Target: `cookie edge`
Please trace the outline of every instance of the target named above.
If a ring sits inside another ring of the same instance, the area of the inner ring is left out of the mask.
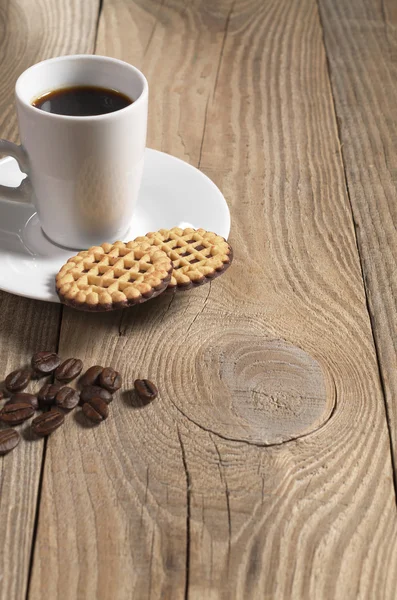
[[[56,287],[56,292],[62,304],[83,312],[89,312],[93,313],[108,312],[132,307],[143,303],[158,296],[166,290],[172,275],[173,267],[171,266],[167,276],[162,280],[161,285],[155,288],[151,288],[150,292],[140,295],[139,298],[127,300],[123,302],[104,304],[89,305],[88,303],[79,303],[60,294],[60,292]]]

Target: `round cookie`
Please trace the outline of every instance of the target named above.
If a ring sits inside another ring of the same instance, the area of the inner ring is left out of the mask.
[[[149,233],[145,236],[136,238],[135,242],[150,243],[165,252],[172,261],[173,270],[168,289],[187,290],[195,286],[199,286],[224,273],[231,263],[233,256],[232,248],[223,237],[203,229],[181,228],[176,227],[172,229],[162,229],[156,232]]]
[[[118,241],[113,244],[105,243],[100,246],[95,246],[80,252],[69,260],[60,270],[56,278],[56,290],[61,301],[65,304],[84,311],[106,311],[123,308],[144,302],[160,294],[166,289],[171,277],[172,265],[170,258],[161,249],[146,242],[134,242],[125,243]]]

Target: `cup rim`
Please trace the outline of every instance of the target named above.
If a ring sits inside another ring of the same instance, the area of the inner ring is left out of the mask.
[[[18,78],[15,85],[15,95],[18,101],[35,115],[40,117],[58,120],[84,122],[103,120],[108,120],[133,111],[148,97],[148,83],[146,78],[139,69],[127,62],[111,57],[93,54],[76,54],[74,55],[68,55],[47,59],[34,64],[26,69]],[[133,101],[130,105],[116,111],[99,115],[80,116],[66,115],[62,115],[39,110],[21,97],[21,87],[23,84],[23,79],[26,74],[39,68],[44,64],[48,64],[68,60],[78,60],[82,58],[97,61],[95,60],[121,65],[127,67],[139,77],[143,85],[142,91],[138,98]]]

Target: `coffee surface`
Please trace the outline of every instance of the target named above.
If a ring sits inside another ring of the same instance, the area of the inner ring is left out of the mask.
[[[92,116],[105,114],[114,112],[124,108],[133,103],[133,100],[116,90],[91,86],[74,86],[72,87],[62,88],[50,91],[35,99],[32,103],[33,106],[43,111],[61,115],[74,116]]]

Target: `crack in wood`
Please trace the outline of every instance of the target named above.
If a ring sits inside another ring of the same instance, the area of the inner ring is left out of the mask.
[[[160,321],[160,325],[164,320],[164,319],[168,313],[175,298],[175,294],[178,293],[174,290],[175,291],[171,292],[171,298],[169,303],[167,307],[164,312]]]
[[[43,442],[43,449],[40,468],[40,473],[37,491],[35,513],[31,545],[26,590],[26,600],[29,598],[33,570],[33,566],[37,537],[41,502],[45,468],[48,442],[48,438],[45,438]],[[56,342],[56,352],[59,352],[61,334],[64,311],[64,305],[61,304],[59,314],[59,318]]]
[[[191,479],[187,463],[185,450],[180,432],[179,426],[177,426],[177,433],[181,449],[182,457],[182,461],[186,478],[186,551],[185,574],[185,581],[184,600],[188,600],[189,594],[190,566],[191,530],[190,532],[191,524]]]
[[[39,481],[37,493],[37,498],[34,521],[32,537],[30,557],[29,561],[28,576],[26,591],[26,600],[29,598],[33,571],[33,566],[36,544],[39,521],[40,507],[41,503],[42,491],[46,458],[48,439],[46,438],[43,443],[43,448]]]
[[[203,131],[200,146],[199,156],[198,165],[198,169],[200,169],[201,165],[202,156],[203,148],[204,141],[207,123],[207,118],[209,102],[209,98],[208,96],[206,103],[204,115],[204,118]]]
[[[222,43],[219,60],[218,62],[212,98],[214,100],[217,87],[221,67],[223,59],[225,45],[229,29],[230,22],[233,11],[235,6],[236,0],[233,0],[228,14],[226,20],[224,33]]]
[[[153,553],[154,548],[155,528],[153,524],[150,551],[149,569],[149,573],[152,574]],[[148,599],[150,600],[151,596],[152,581],[152,577],[150,575],[149,579],[148,590]]]
[[[160,6],[159,7],[156,13],[155,20],[154,24],[148,39],[145,49],[143,53],[143,57],[144,59],[150,46],[157,28],[158,23],[159,19],[158,18],[161,10],[164,4],[165,0],[161,0]]]
[[[221,481],[225,489],[226,504],[228,524],[228,543],[227,566],[229,571],[230,560],[231,552],[231,547],[232,527],[231,520],[230,497],[230,493],[228,485],[226,476],[224,471],[224,467],[219,449],[215,441],[212,436],[210,436],[216,450],[218,457],[218,467]]]
[[[149,484],[149,468],[147,465],[146,472],[146,476],[145,489],[144,500],[141,506],[140,521],[140,525],[142,528],[143,522],[143,516],[144,510],[147,505],[147,500]]]
[[[93,53],[95,54],[96,52],[99,27],[100,20],[103,9],[104,0],[99,0],[98,9],[98,13],[96,23],[96,28],[94,42],[94,46]]]
[[[211,282],[212,284],[211,280],[208,285],[209,289],[208,293],[204,301],[203,305],[201,309],[195,316],[189,326],[186,332],[186,337],[189,332],[191,328],[200,315],[202,314],[206,307],[211,291]]]
[[[120,319],[118,327],[118,331],[119,337],[121,337],[125,336],[127,329],[127,324],[126,326],[125,324],[123,328],[123,323],[125,314],[125,311],[121,311]]]

